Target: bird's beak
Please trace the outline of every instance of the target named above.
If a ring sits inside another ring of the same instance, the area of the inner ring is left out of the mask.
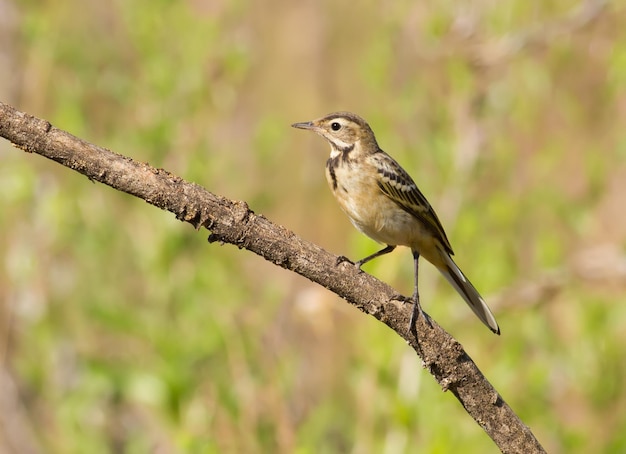
[[[316,128],[315,124],[311,121],[307,121],[309,122],[301,122],[292,124],[291,126],[295,128],[302,129],[311,130],[315,130]]]

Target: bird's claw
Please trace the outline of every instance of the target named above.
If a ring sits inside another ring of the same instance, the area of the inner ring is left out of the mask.
[[[413,299],[409,297],[407,297],[403,295],[398,294],[393,296],[390,299],[392,300],[399,301],[405,304],[408,303],[414,303]]]
[[[434,328],[430,320],[430,316],[424,312],[419,302],[418,298],[411,297],[407,297],[403,295],[398,294],[391,297],[391,300],[401,301],[404,304],[411,303],[413,306],[410,320],[409,325],[407,330],[407,334],[416,333],[416,322],[419,317],[422,316],[428,325],[432,328]]]
[[[356,267],[360,273],[362,271],[361,268],[362,263],[360,261],[358,262],[353,262],[348,258],[342,255],[343,256],[338,256],[336,260],[336,264],[337,266],[341,264],[342,263],[348,263]]]
[[[348,258],[342,255],[340,256],[338,256],[336,260],[336,264],[337,266],[341,264],[342,263],[346,262],[351,264],[354,265],[354,262],[353,262]]]

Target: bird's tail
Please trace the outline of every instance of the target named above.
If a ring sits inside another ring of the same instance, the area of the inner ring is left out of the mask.
[[[443,266],[438,268],[441,273],[463,298],[480,320],[494,332],[499,335],[500,330],[495,318],[483,299],[473,285],[465,276],[453,260],[447,253],[441,254],[445,257]]]

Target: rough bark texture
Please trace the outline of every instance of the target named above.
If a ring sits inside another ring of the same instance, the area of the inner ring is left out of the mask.
[[[49,122],[26,114],[0,102],[0,135],[24,151],[39,154],[81,173],[89,178],[140,198],[157,207],[174,213],[179,220],[188,222],[196,228],[205,227],[211,232],[208,240],[232,244],[255,253],[275,264],[295,272],[323,286],[388,326],[407,341],[422,359],[424,365],[445,391],[450,390],[470,415],[494,441],[502,452],[528,454],[545,452],[528,427],[524,425],[484,376],[460,344],[432,320],[432,327],[421,318],[417,322],[418,339],[407,331],[411,307],[391,298],[398,295],[391,287],[368,274],[360,272],[347,262],[336,266],[337,257],[252,211],[245,202],[234,201],[218,196],[195,184],[186,181],[162,169],[157,169],[84,141],[52,126]]]

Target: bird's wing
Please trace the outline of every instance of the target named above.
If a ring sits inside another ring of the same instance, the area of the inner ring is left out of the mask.
[[[439,239],[442,245],[447,252],[452,255],[453,253],[451,246],[442,225],[433,209],[427,200],[408,173],[392,158],[381,150],[381,152],[375,153],[371,157],[378,171],[378,185],[382,192],[408,213],[412,215],[424,225],[428,229],[432,232],[435,238]]]

